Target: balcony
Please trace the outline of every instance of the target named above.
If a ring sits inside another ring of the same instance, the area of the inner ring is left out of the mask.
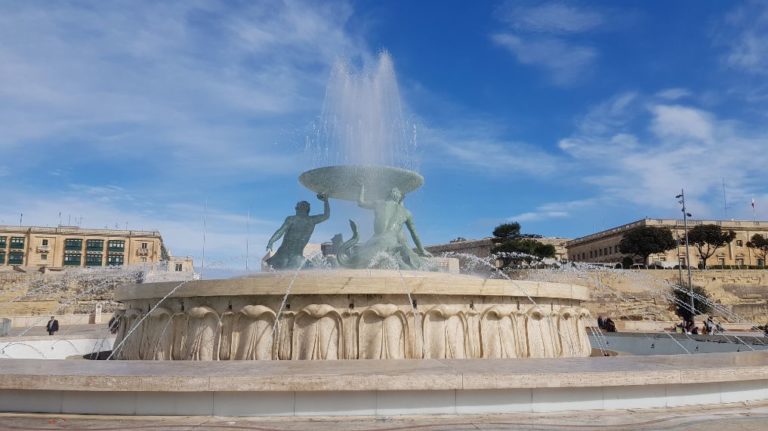
[[[51,251],[50,246],[46,245],[41,245],[36,247],[36,252],[39,253],[47,253]]]
[[[149,256],[150,252],[149,254],[150,250],[147,248],[139,248],[137,249],[136,250],[136,255],[139,256]]]

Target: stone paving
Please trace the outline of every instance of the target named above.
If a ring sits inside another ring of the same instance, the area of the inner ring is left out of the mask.
[[[765,430],[768,426],[768,401],[749,405],[737,404],[709,407],[612,411],[608,412],[570,412],[554,414],[531,414],[452,416],[415,416],[384,418],[363,417],[337,418],[322,417],[290,418],[272,417],[268,418],[180,417],[139,417],[76,415],[53,415],[0,413],[0,429],[26,430],[55,430],[66,429],[99,430],[142,429],[181,431],[186,430],[244,430],[251,429],[263,431],[333,430],[338,431],[394,431],[418,429],[427,431],[450,430],[539,430],[543,431],[564,429],[593,430],[625,430],[716,431],[731,430],[742,431]]]

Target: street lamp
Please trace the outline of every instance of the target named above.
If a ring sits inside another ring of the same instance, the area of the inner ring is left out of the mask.
[[[689,249],[688,231],[687,224],[687,218],[692,216],[687,212],[686,208],[685,201],[684,189],[681,189],[681,194],[677,195],[678,203],[682,204],[682,210],[684,221],[685,244],[686,260],[688,279],[691,306],[692,320],[695,315],[694,300],[691,271],[690,267],[691,265]]]

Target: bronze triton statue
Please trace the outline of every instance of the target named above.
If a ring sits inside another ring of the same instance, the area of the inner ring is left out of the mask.
[[[313,233],[315,225],[327,220],[330,216],[330,207],[327,195],[320,193],[316,197],[324,203],[324,214],[309,216],[310,204],[305,201],[298,202],[295,208],[296,215],[287,217],[281,227],[271,237],[266,248],[267,252],[271,252],[274,242],[283,237],[282,242],[276,253],[265,261],[274,269],[294,269],[302,267],[305,262],[303,251]]]
[[[374,234],[370,239],[356,249],[352,255],[346,256],[344,252],[337,255],[340,264],[357,268],[366,268],[376,259],[376,255],[382,252],[397,261],[399,267],[405,269],[424,269],[425,263],[422,257],[431,256],[423,247],[414,225],[412,214],[402,205],[403,195],[397,187],[393,187],[386,198],[370,201],[366,199],[365,185],[361,182],[359,195],[357,201],[359,207],[374,210]],[[403,231],[404,224],[408,230],[415,246],[415,252],[411,248]]]

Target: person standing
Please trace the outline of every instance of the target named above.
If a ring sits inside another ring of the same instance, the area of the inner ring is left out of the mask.
[[[46,326],[46,329],[49,335],[50,336],[55,335],[53,334],[59,330],[59,324],[58,320],[55,319],[55,316],[51,316],[51,317]]]

